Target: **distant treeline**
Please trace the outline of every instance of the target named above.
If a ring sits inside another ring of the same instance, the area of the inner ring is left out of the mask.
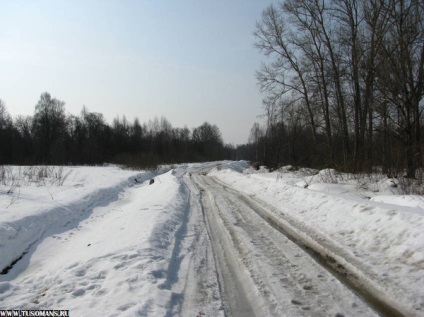
[[[114,119],[111,125],[107,123],[101,113],[89,112],[84,106],[79,116],[65,114],[65,102],[52,97],[48,92],[42,94],[35,108],[34,116],[18,116],[12,119],[6,108],[5,104],[0,99],[0,164],[101,164],[108,162],[137,167],[153,167],[161,163],[175,163],[229,159],[235,159],[235,149],[230,145],[224,145],[220,130],[217,126],[206,122],[200,126],[191,130],[187,127],[174,129],[166,118],[157,119],[141,124],[137,118],[132,122],[128,122],[124,116]]]

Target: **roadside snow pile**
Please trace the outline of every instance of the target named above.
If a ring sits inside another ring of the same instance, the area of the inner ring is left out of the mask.
[[[69,224],[76,224],[90,214],[95,207],[103,206],[117,199],[120,193],[127,187],[151,178],[153,174],[149,172],[123,170],[115,166],[105,167],[75,167],[65,168],[64,175],[68,176],[60,182],[43,178],[43,182],[24,179],[29,174],[21,171],[19,167],[10,168],[15,170],[11,175],[22,177],[20,181],[15,179],[13,184],[4,183],[0,185],[0,273],[25,253],[29,247],[41,238],[50,230],[57,232]]]
[[[239,161],[224,161],[216,168],[219,170],[228,169],[241,173],[247,169],[250,165],[248,161],[244,161],[243,160]]]
[[[313,237],[321,237],[349,256],[354,261],[353,265],[375,282],[374,286],[389,293],[391,297],[417,313],[424,314],[424,239],[424,199],[420,196],[406,195],[398,195],[398,190],[393,181],[383,177],[359,177],[329,169],[307,175],[304,171],[277,171],[270,173],[257,172],[249,169],[242,173],[230,169],[213,170],[209,175],[252,197],[263,201],[274,208],[274,212],[279,216],[296,224]]]
[[[83,193],[91,203],[88,207],[90,215],[66,230],[48,235],[34,247],[30,247],[30,253],[17,263],[7,275],[0,275],[0,301],[5,309],[68,309],[72,316],[170,316],[178,303],[178,295],[172,287],[178,280],[178,273],[182,258],[179,258],[178,249],[185,233],[184,218],[188,216],[188,192],[186,187],[180,183],[173,170],[155,177],[155,183],[149,187],[147,180],[152,174],[123,171],[115,168],[95,170],[91,167],[79,172],[85,175],[90,174],[84,183],[88,190]],[[95,194],[96,184],[112,196]],[[71,199],[77,199],[81,193],[74,193]],[[94,200],[96,195],[104,200]],[[109,189],[105,188],[105,183],[110,184]],[[43,218],[49,220],[48,215]]]

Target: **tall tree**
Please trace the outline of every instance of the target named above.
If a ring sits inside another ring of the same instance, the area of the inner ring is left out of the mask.
[[[209,159],[216,160],[220,158],[220,151],[223,147],[223,143],[221,133],[218,127],[207,122],[204,122],[202,125],[194,129],[193,130],[192,136],[195,146],[201,155],[204,160]]]
[[[37,151],[39,154],[41,161],[46,164],[55,163],[62,163],[66,158],[63,146],[64,133],[66,130],[66,119],[65,115],[64,102],[52,97],[49,93],[46,92],[41,95],[40,99],[35,107],[35,113],[33,119],[33,125],[34,135],[37,145]]]
[[[12,141],[13,133],[13,126],[11,117],[7,110],[4,102],[0,98],[0,164],[11,163],[13,145]]]
[[[30,116],[24,116],[20,115],[15,118],[14,123],[18,135],[18,139],[14,147],[14,155],[15,159],[14,162],[18,164],[28,164],[33,163],[33,143],[34,143],[32,131],[33,118]]]
[[[300,54],[297,53],[297,43],[299,40],[284,21],[284,14],[281,7],[279,9],[272,5],[262,13],[262,21],[257,23],[254,35],[256,38],[256,47],[267,56],[272,56],[273,60],[269,65],[263,64],[260,71],[257,72],[257,78],[262,91],[272,93],[275,99],[279,99],[290,92],[294,100],[302,100],[301,104],[306,108],[308,119],[314,139],[316,139],[316,122],[313,106],[310,99],[310,91],[308,88],[307,78],[308,74]]]
[[[379,87],[386,99],[386,104],[389,108],[384,115],[396,126],[395,135],[403,142],[406,152],[407,177],[415,177],[416,168],[421,166],[421,115],[423,110],[424,82],[424,9],[422,1],[416,0],[387,0],[383,9],[387,10],[390,24],[383,43],[383,49],[380,55],[384,67],[381,66],[378,81]]]

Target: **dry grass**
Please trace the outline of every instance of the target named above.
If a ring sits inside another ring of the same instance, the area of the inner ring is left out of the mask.
[[[8,188],[6,193],[10,194],[16,191],[17,188],[34,185],[39,186],[62,186],[73,170],[66,171],[63,166],[21,166],[17,167],[7,166],[0,166],[0,184],[5,186]]]

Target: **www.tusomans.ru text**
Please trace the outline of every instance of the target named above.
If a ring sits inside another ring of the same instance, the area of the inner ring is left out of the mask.
[[[69,317],[69,310],[0,310],[0,317],[36,317]]]

